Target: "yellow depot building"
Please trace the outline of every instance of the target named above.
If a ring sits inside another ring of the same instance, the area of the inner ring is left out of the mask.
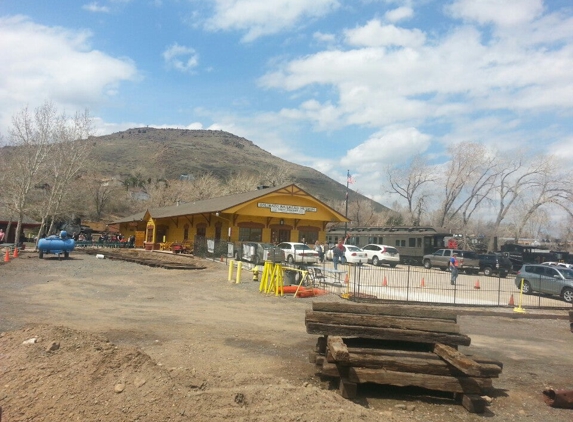
[[[150,249],[163,249],[170,244],[188,244],[205,239],[213,239],[220,242],[252,241],[257,242],[302,242],[313,243],[317,240],[324,242],[326,238],[325,229],[329,222],[349,222],[347,218],[294,184],[286,184],[278,187],[268,187],[248,192],[166,207],[154,208],[116,221],[112,224],[119,225],[119,231],[126,237],[135,235],[135,246]]]

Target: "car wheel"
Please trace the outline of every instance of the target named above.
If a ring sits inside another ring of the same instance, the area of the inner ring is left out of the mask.
[[[573,303],[573,289],[569,288],[564,288],[562,292],[562,297],[565,302],[569,303]]]
[[[424,267],[425,269],[429,269],[431,268],[431,264],[430,260],[424,260]]]
[[[506,278],[508,274],[507,272],[500,272],[499,275],[500,278]]]
[[[487,276],[492,276],[492,269],[489,267],[485,267],[483,271],[484,271],[484,275]]]
[[[525,280],[524,279],[522,286],[522,293],[525,294],[531,294],[532,292],[531,286],[529,282]]]
[[[379,261],[378,257],[374,256],[372,259],[372,264],[373,266],[377,266],[379,265]]]
[[[398,265],[396,264],[390,264],[391,269],[392,268],[394,268]]]
[[[294,259],[292,255],[289,255],[287,258],[287,262],[290,264],[293,264],[294,263]]]

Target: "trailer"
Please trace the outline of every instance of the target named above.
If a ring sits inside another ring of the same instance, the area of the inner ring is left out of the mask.
[[[39,258],[42,260],[45,254],[53,254],[57,255],[60,260],[63,253],[64,258],[69,258],[69,253],[74,250],[75,242],[73,238],[69,237],[66,231],[61,231],[59,235],[52,235],[45,238],[40,239],[38,243]]]

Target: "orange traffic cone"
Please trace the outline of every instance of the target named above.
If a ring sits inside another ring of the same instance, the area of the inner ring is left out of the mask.
[[[421,283],[420,287],[424,288],[425,286],[425,282],[424,278],[421,279]]]
[[[382,287],[387,287],[387,277],[385,276],[384,275]]]
[[[13,254],[13,258],[17,258],[19,255],[18,248],[15,248]]]
[[[6,249],[4,260],[4,262],[10,262],[10,258],[9,251],[10,250]]]
[[[346,273],[344,283],[347,284],[349,283],[349,275],[350,274]]]
[[[480,289],[480,285],[479,280],[480,279],[476,280],[476,282],[474,286],[474,289]]]
[[[509,306],[514,306],[514,299],[513,294],[511,294],[510,299],[508,305]]]

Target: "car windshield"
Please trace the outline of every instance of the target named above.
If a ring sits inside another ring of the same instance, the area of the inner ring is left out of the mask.
[[[390,253],[398,254],[396,253],[398,253],[397,249],[390,247],[385,247],[385,252]]]
[[[361,249],[355,246],[346,246],[346,249],[349,251],[353,251],[357,252],[356,251],[360,252],[361,250]]]
[[[308,245],[304,244],[299,244],[301,245],[296,244],[298,245],[294,245],[294,249],[297,250],[309,250],[311,249]]]

